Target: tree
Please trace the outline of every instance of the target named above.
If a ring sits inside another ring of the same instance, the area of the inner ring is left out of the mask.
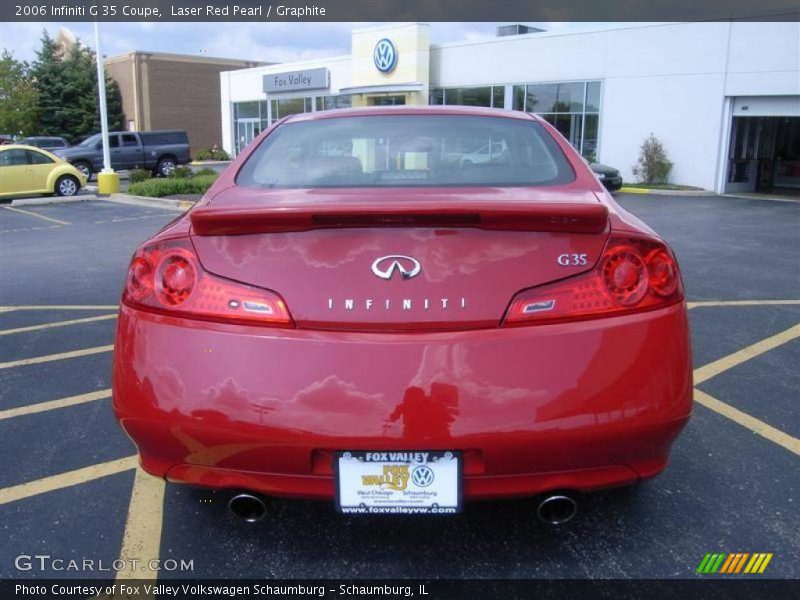
[[[0,58],[0,133],[26,136],[36,132],[38,120],[38,94],[29,74],[30,67],[27,62],[16,60],[11,52],[4,49]]]
[[[641,146],[639,158],[637,164],[632,167],[633,174],[637,177],[638,181],[647,184],[658,184],[667,183],[673,166],[672,162],[668,160],[665,148],[661,142],[651,133],[644,141]]]
[[[54,41],[45,31],[42,38],[42,46],[31,69],[38,90],[41,113],[39,122],[41,134],[62,136],[74,143],[100,130],[100,123],[95,56],[93,52],[78,41],[67,49],[62,56]],[[109,131],[122,129],[124,122],[120,90],[116,82],[105,76]]]

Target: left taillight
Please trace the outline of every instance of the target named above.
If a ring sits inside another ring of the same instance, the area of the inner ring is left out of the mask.
[[[655,309],[683,301],[684,295],[677,262],[671,250],[664,244],[654,240],[642,238],[611,236],[596,266],[590,271],[553,283],[521,291],[513,298],[504,320],[504,325],[516,326],[604,317]]]
[[[127,274],[122,300],[124,304],[140,309],[176,316],[206,320],[273,326],[292,326],[292,321],[283,299],[275,292],[225,279],[204,271],[189,240],[179,239],[159,242],[141,247],[133,256]]]

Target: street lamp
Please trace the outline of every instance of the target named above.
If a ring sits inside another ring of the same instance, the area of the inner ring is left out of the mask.
[[[101,194],[110,194],[119,192],[119,175],[113,171],[111,165],[108,134],[108,124],[106,98],[105,73],[104,69],[103,56],[101,50],[99,28],[99,24],[95,20],[94,25],[96,56],[96,60],[100,114],[102,143],[103,147],[103,169],[98,175],[98,192]]]

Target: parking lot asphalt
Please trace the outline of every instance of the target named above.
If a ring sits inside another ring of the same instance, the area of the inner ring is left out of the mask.
[[[136,470],[135,448],[116,424],[110,408],[110,366],[116,308],[127,263],[137,244],[177,215],[173,212],[97,201],[0,211],[0,578],[57,577],[110,577],[108,572],[17,570],[13,559],[21,554],[101,560],[107,565],[118,558],[192,560],[192,571],[159,571],[157,578],[213,577],[616,578],[693,578],[706,552],[773,552],[765,577],[800,577],[800,477],[800,412],[800,204],[725,197],[618,196],[618,201],[653,227],[673,245],[681,263],[690,305],[696,384],[694,417],[674,447],[671,464],[664,474],[636,488],[599,493],[585,498],[580,515],[570,524],[556,528],[538,523],[531,500],[470,503],[462,515],[451,517],[342,517],[329,502],[273,500],[267,519],[249,526],[226,514],[227,493],[165,484]],[[120,576],[156,577],[151,571],[124,571]]]

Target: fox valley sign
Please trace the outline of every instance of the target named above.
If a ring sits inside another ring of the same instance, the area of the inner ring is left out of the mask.
[[[267,93],[286,92],[317,89],[325,89],[329,87],[329,72],[327,68],[317,68],[304,70],[270,74],[263,75],[263,91]]]

